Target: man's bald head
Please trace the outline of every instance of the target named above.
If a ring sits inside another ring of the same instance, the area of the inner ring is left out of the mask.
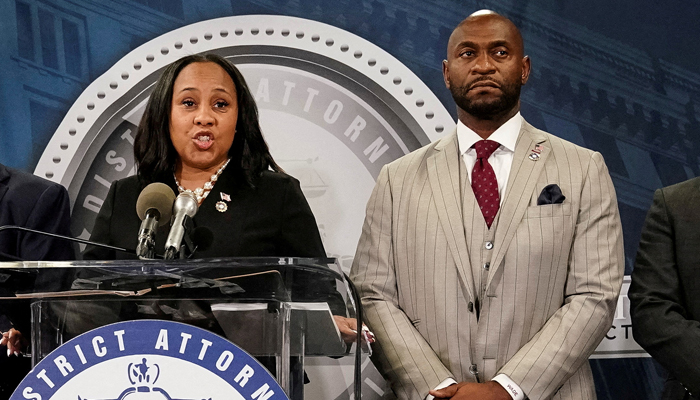
[[[454,48],[464,37],[465,32],[470,32],[476,29],[480,29],[486,26],[499,30],[504,36],[509,38],[514,44],[514,50],[519,51],[518,56],[523,58],[524,54],[524,42],[521,33],[515,24],[509,19],[491,10],[483,9],[473,13],[459,23],[450,36],[448,44],[448,60],[450,57],[450,49]]]

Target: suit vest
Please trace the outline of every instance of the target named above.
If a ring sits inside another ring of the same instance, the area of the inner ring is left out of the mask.
[[[478,319],[481,310],[481,306],[486,290],[486,285],[493,255],[495,233],[497,228],[500,214],[500,208],[490,228],[487,226],[471,186],[464,161],[460,158],[460,173],[463,226],[474,285],[474,293],[476,297],[475,311]]]

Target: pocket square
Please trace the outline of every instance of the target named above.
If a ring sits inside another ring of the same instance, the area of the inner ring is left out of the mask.
[[[558,204],[562,204],[566,197],[562,193],[560,187],[556,184],[550,184],[545,186],[539,196],[537,201],[537,205]]]

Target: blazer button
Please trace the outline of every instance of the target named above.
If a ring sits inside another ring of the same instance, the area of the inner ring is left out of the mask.
[[[488,262],[484,264],[483,267],[486,271],[488,271],[490,267],[490,262],[489,264]]]
[[[468,308],[469,312],[473,312],[474,307],[473,302],[469,302],[468,304]]]
[[[485,243],[485,247],[487,250],[491,250],[493,247],[493,243],[490,241],[489,241]]]

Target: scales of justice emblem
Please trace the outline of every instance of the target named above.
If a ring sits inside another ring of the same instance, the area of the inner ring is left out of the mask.
[[[124,390],[115,399],[91,399],[78,396],[78,400],[177,400],[214,400],[210,397],[198,399],[183,399],[171,397],[165,389],[155,386],[160,374],[160,368],[158,364],[149,364],[147,359],[143,358],[140,364],[130,363],[128,366],[128,379],[132,386]]]

